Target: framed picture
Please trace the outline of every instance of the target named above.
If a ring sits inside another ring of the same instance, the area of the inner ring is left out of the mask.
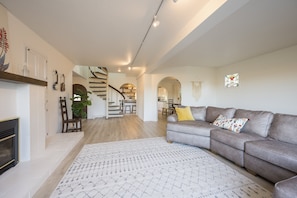
[[[233,74],[227,75],[225,77],[225,87],[238,87],[239,85],[239,74],[237,73]]]

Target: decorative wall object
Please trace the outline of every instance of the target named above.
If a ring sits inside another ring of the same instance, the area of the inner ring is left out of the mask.
[[[55,78],[53,78],[57,80],[53,83],[53,89],[56,90],[58,89],[58,74],[57,70],[54,70],[54,74]]]
[[[61,78],[60,91],[63,92],[65,91],[65,76],[66,75],[62,74]]]
[[[46,81],[47,79],[47,59],[42,55],[38,52],[28,47],[26,47],[25,50],[25,59],[26,57],[25,63],[23,69],[23,74],[30,77],[37,79]]]
[[[201,81],[192,81],[192,94],[196,101],[200,98],[201,94]]]
[[[9,63],[5,64],[5,56],[8,51],[9,47],[7,36],[7,32],[6,32],[5,28],[1,28],[0,31],[0,46],[1,50],[0,55],[0,71],[4,71],[8,69],[9,65]]]
[[[225,77],[225,86],[228,87],[238,87],[239,85],[239,74],[237,73],[233,74],[227,75]]]

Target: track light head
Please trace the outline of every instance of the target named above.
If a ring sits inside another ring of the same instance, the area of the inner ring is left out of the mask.
[[[155,14],[154,18],[152,26],[153,24],[153,27],[158,27],[160,25],[160,21],[157,20],[157,16]]]

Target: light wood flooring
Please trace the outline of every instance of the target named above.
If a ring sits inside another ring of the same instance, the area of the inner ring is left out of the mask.
[[[127,115],[122,118],[111,118],[107,120],[104,118],[100,118],[92,120],[87,120],[83,121],[83,125],[84,137],[79,143],[66,158],[58,167],[37,192],[33,197],[36,198],[45,198],[49,197],[52,192],[58,184],[69,167],[81,149],[85,144],[90,144],[104,142],[116,141],[134,139],[148,138],[155,137],[161,137],[166,135],[166,117],[159,115],[159,122],[144,122],[135,115]],[[250,174],[246,170],[235,165],[229,161],[225,159],[206,150],[209,153],[218,159],[235,169],[264,187],[272,192],[273,188],[273,184],[259,177]]]
[[[159,115],[159,122],[144,122],[137,116],[132,114],[130,115],[126,115],[122,118],[113,118],[107,119],[103,118],[99,118],[91,120],[84,120],[83,125],[84,137],[66,158],[58,167],[42,186],[36,193],[33,197],[36,198],[45,198],[49,197],[52,192],[58,184],[69,167],[81,149],[85,144],[91,144],[103,142],[118,141],[122,140],[137,139],[145,138],[160,137],[165,136],[166,132],[166,117]]]

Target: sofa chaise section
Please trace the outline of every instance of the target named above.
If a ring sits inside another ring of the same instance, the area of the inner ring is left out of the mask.
[[[275,114],[274,118],[269,131],[269,140],[252,142],[247,142],[245,146],[245,167],[250,170],[263,177],[275,183],[285,179],[287,179],[297,174],[297,116],[293,115],[279,114]]]

